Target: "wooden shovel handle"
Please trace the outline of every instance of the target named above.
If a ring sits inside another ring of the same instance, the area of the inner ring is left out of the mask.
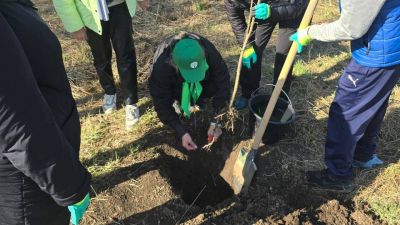
[[[255,135],[254,141],[252,147],[253,150],[257,150],[261,142],[262,137],[265,131],[277,101],[290,69],[294,61],[296,54],[298,46],[296,41],[293,41],[290,50],[284,64],[273,92],[265,112],[262,119],[261,123]],[[307,8],[304,16],[298,29],[303,29],[307,27],[311,20],[314,11],[318,3],[318,0],[310,0],[309,4]]]

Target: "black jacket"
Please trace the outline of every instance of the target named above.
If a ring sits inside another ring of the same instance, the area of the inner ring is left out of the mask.
[[[56,37],[34,11],[17,3],[0,4],[0,74],[1,78],[0,85],[0,165],[6,165],[9,161],[16,168],[32,180],[61,206],[69,206],[81,201],[90,190],[91,176],[79,161],[80,135],[80,126],[79,117],[62,60],[61,47]],[[32,20],[30,24],[26,25],[28,20]],[[9,174],[10,179],[15,175]],[[24,207],[25,202],[20,205]],[[30,212],[26,212],[28,217]]]
[[[301,15],[306,8],[308,4],[309,0],[261,0],[261,3],[265,3],[269,4],[270,8],[270,17],[266,20],[270,20],[276,22],[287,20],[294,19]],[[242,46],[244,41],[244,34],[247,27],[245,18],[244,11],[250,9],[250,0],[224,0],[228,19],[232,27],[234,33],[237,39],[240,46]],[[252,2],[257,2],[256,0]]]
[[[182,85],[184,80],[179,71],[169,63],[172,53],[173,48],[169,45],[174,41],[175,34],[174,36],[169,37],[160,43],[155,52],[152,64],[150,67],[149,78],[149,87],[155,109],[160,120],[165,124],[170,126],[182,137],[186,132],[180,121],[178,114],[174,111],[173,104],[174,100],[181,100]],[[190,38],[198,41],[205,51],[206,60],[209,66],[204,79],[200,83],[211,82],[215,84],[217,91],[213,99],[214,114],[227,105],[230,98],[230,75],[226,64],[220,54],[212,43],[205,38],[194,33],[188,33]],[[202,88],[206,88],[204,84]]]

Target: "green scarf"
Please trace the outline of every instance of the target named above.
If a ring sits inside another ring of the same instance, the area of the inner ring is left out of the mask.
[[[183,84],[182,89],[181,107],[188,118],[190,118],[190,104],[191,96],[193,99],[193,104],[196,104],[197,100],[199,97],[203,89],[203,88],[200,82],[189,83],[185,81]],[[207,71],[209,67],[207,63],[208,62],[205,62],[206,70]]]

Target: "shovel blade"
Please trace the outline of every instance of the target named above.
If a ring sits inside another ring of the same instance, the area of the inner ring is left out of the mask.
[[[234,194],[238,194],[243,190],[249,187],[250,184],[255,172],[257,168],[254,162],[254,154],[250,154],[253,152],[247,152],[243,147],[239,152],[238,156],[233,169],[233,184]]]

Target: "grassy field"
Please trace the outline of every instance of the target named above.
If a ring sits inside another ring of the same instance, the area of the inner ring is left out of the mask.
[[[62,46],[65,65],[80,115],[82,131],[81,160],[93,175],[93,192],[95,196],[85,217],[84,224],[131,224],[120,222],[129,217],[150,210],[172,201],[172,204],[184,204],[170,199],[178,199],[180,195],[173,192],[168,178],[160,177],[159,170],[148,163],[158,158],[160,154],[159,150],[167,143],[174,143],[178,146],[180,141],[171,130],[159,121],[152,105],[147,86],[147,75],[153,52],[161,40],[182,30],[199,33],[213,42],[224,58],[231,72],[233,82],[239,54],[239,49],[225,14],[223,0],[151,0],[148,12],[138,12],[133,19],[134,34],[139,74],[139,105],[142,116],[140,122],[133,131],[125,131],[125,111],[120,94],[118,112],[105,116],[101,111],[103,92],[98,82],[92,62],[93,58],[87,43],[74,40],[71,35],[65,31],[51,3],[46,0],[34,0],[42,17],[59,39]],[[318,169],[323,168],[324,145],[329,107],[334,97],[337,81],[351,57],[349,42],[331,43],[321,43],[314,40],[294,63],[294,78],[290,95],[297,113],[297,117],[286,137],[271,149],[275,149],[285,145],[296,146],[298,152],[306,152],[311,157],[303,160],[300,154],[282,155],[283,166],[296,165],[296,170],[303,172],[309,169]],[[358,190],[350,196],[345,196],[352,206],[350,211],[360,211],[371,216],[364,224],[400,224],[400,88],[396,86],[390,99],[390,104],[378,142],[378,155],[386,163],[381,167],[370,170],[356,170],[354,178]],[[334,21],[340,15],[335,1],[321,0],[313,18],[313,23],[318,24]],[[276,36],[276,30],[264,53],[262,83],[272,83]],[[123,173],[127,169],[133,173],[145,169],[141,176],[134,176],[119,182],[111,182],[113,176]],[[243,135],[240,126],[236,126],[234,132],[226,130],[223,135]],[[208,224],[204,218],[197,223],[195,219],[187,220],[186,224]],[[135,211],[123,212],[130,203]],[[113,71],[118,82],[118,77],[114,58]],[[158,142],[156,137],[165,138],[165,143]],[[142,192],[146,192],[145,201],[140,199]],[[258,219],[266,221],[269,215]],[[142,186],[153,182],[158,182],[153,185]],[[250,137],[246,137],[244,141],[250,142]],[[245,127],[246,119],[240,123]],[[109,200],[116,197],[116,203]],[[110,207],[110,212],[102,211]]]

